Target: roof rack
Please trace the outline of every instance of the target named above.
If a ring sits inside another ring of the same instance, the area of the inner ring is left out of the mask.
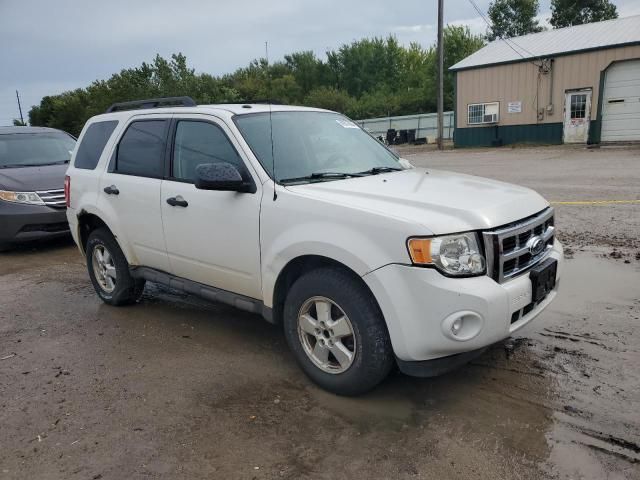
[[[274,99],[254,99],[252,100],[238,100],[232,101],[218,102],[212,103],[215,105],[240,105],[261,104],[284,105],[281,101]]]
[[[147,108],[158,108],[162,106],[179,106],[192,107],[197,105],[195,101],[189,96],[181,96],[179,97],[166,97],[132,101],[115,103],[110,106],[106,111],[106,113]]]

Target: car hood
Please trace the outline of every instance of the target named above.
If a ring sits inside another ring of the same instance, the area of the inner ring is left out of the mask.
[[[57,164],[55,165],[48,165],[28,167],[5,168],[0,170],[0,189],[12,191],[37,191],[59,189],[64,188],[64,179],[68,164]]]
[[[366,210],[420,224],[433,234],[442,234],[473,230],[494,228],[535,214],[548,206],[548,202],[533,190],[515,185],[474,176],[422,168],[415,168],[402,171],[343,180],[322,182],[286,187],[293,192],[333,203],[338,202],[349,207]],[[422,231],[415,234],[429,234]]]

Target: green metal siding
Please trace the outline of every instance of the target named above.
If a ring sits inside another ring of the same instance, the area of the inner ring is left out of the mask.
[[[538,144],[562,144],[563,140],[563,123],[546,123],[544,124],[535,124],[503,126],[497,125],[484,127],[462,128],[456,128],[454,138],[456,147],[492,146],[529,143]]]

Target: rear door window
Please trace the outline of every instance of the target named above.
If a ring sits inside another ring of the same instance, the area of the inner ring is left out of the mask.
[[[145,177],[158,178],[163,178],[168,120],[144,120],[132,122],[128,127],[120,142],[117,150],[115,170],[116,173]]]
[[[101,122],[96,122],[90,125],[84,135],[78,149],[74,163],[75,168],[94,170],[95,169],[101,156],[103,150],[106,144],[117,125],[119,121],[103,121]]]

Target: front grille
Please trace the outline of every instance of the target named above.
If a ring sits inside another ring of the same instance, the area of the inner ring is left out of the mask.
[[[538,214],[518,222],[490,231],[483,232],[487,261],[488,274],[498,282],[502,283],[528,271],[535,265],[548,256],[554,241],[554,212],[552,208],[548,208]],[[543,244],[537,248],[541,251],[536,251],[535,246],[539,241]]]
[[[64,189],[54,189],[56,190],[38,191],[36,192],[45,204],[46,205],[55,208],[65,208],[66,204],[64,194]]]
[[[65,232],[69,230],[69,224],[66,222],[58,222],[60,223],[38,224],[30,224],[23,226],[19,233],[34,232],[39,232],[54,233]]]
[[[539,305],[547,299],[547,295],[546,295],[540,299],[536,302],[530,303],[523,308],[514,312],[511,317],[511,324],[515,323],[530,313],[535,307]]]

